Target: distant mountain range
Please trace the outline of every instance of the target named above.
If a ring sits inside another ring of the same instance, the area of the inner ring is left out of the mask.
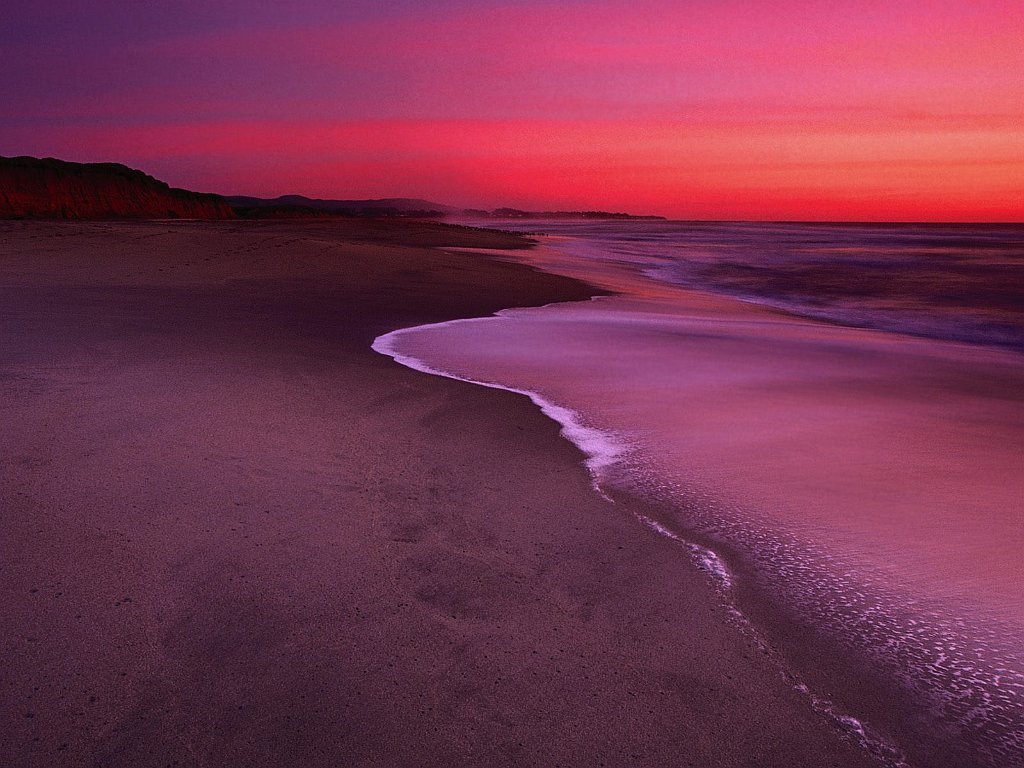
[[[260,211],[272,211],[277,215],[285,216],[292,210],[325,212],[332,214],[359,216],[394,216],[428,218],[458,217],[506,219],[638,219],[663,220],[658,216],[641,216],[601,211],[529,211],[506,207],[490,210],[461,208],[422,199],[410,198],[393,198],[358,200],[341,200],[308,198],[300,195],[287,195],[270,199],[245,196],[228,196],[227,201],[242,215],[248,217],[261,217]]]
[[[594,210],[578,211],[529,211],[512,208],[498,208],[491,211],[468,209],[462,212],[466,215],[502,219],[589,219],[602,220],[606,219],[617,220],[665,220],[665,217],[650,215],[637,215],[619,212],[610,212]]]
[[[663,218],[598,211],[529,211],[511,208],[489,210],[461,208],[416,198],[393,198],[358,200],[315,199],[299,195],[287,195],[270,199],[247,196],[226,197],[174,188],[142,172],[117,163],[76,163],[50,158],[0,157],[0,219],[46,218],[53,219],[183,218],[198,219],[266,218],[381,217],[491,219],[658,219]]]
[[[230,196],[226,198],[229,204],[243,216],[261,218],[260,211],[273,211],[284,216],[294,210],[353,216],[393,216],[438,218],[451,214],[460,213],[461,209],[421,199],[403,198],[394,198],[359,200],[316,199],[298,195],[287,195],[269,199],[246,196]]]

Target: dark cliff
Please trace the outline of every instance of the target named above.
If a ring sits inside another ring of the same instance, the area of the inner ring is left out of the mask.
[[[78,164],[49,158],[16,157],[12,158],[0,157],[0,218],[95,219],[140,218],[172,218],[225,219],[235,217],[225,198],[216,195],[197,193],[172,187],[140,171],[116,163]]]

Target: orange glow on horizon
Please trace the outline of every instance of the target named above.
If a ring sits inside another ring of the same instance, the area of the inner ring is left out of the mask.
[[[674,122],[618,123],[402,120],[349,123],[229,123],[76,131],[73,139],[88,142],[95,159],[125,158],[158,175],[160,165],[173,170],[163,175],[168,181],[226,194],[275,195],[297,193],[315,197],[422,196],[469,207],[515,206],[534,209],[601,208],[688,218],[1020,221],[1024,168],[1024,127],[1014,130],[968,127],[942,132],[911,128],[890,132],[866,125],[775,133],[763,126],[743,124],[709,125]],[[181,157],[217,158],[210,168],[183,179],[172,168]]]
[[[435,12],[408,10],[386,19],[365,11],[337,24],[240,26],[168,36],[121,51],[142,63],[131,71],[103,47],[78,63],[81,77],[104,85],[74,93],[26,96],[17,115],[0,124],[0,154],[53,155],[74,161],[123,161],[179,186],[231,194],[270,196],[292,193],[339,198],[414,196],[469,207],[512,206],[535,209],[609,209],[682,218],[1024,221],[1024,16],[1015,2],[803,3],[787,0],[767,6],[728,2],[672,3],[662,0],[632,4],[603,0],[587,4],[442,2]],[[32,51],[12,46],[5,65],[32,67]]]

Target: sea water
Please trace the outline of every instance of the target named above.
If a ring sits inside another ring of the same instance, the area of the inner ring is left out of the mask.
[[[378,340],[377,348],[416,368],[528,394],[588,453],[596,487],[611,499],[643,498],[659,511],[640,522],[683,543],[680,551],[710,572],[751,630],[763,634],[779,652],[815,705],[851,727],[886,760],[921,765],[1024,766],[1024,226],[759,224],[517,221],[520,230],[549,233],[543,249],[525,257],[545,269],[590,279],[619,295],[401,331]]]
[[[802,314],[844,324],[985,344],[1002,345],[1024,352],[1024,224],[868,224],[712,222],[587,222],[533,221],[501,223],[503,228],[563,236],[563,247],[583,257],[632,265],[654,279],[760,302]]]

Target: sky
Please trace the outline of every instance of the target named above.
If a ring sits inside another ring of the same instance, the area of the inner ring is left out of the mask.
[[[340,1],[184,0],[157,3],[97,0],[7,1],[0,32],[0,155],[52,156],[80,162],[118,161],[190,190],[271,197],[291,193],[333,198],[418,197],[468,207],[629,211],[690,219],[778,219],[1024,221],[1024,7],[1020,0],[861,2],[595,0],[588,2],[526,0]]]

